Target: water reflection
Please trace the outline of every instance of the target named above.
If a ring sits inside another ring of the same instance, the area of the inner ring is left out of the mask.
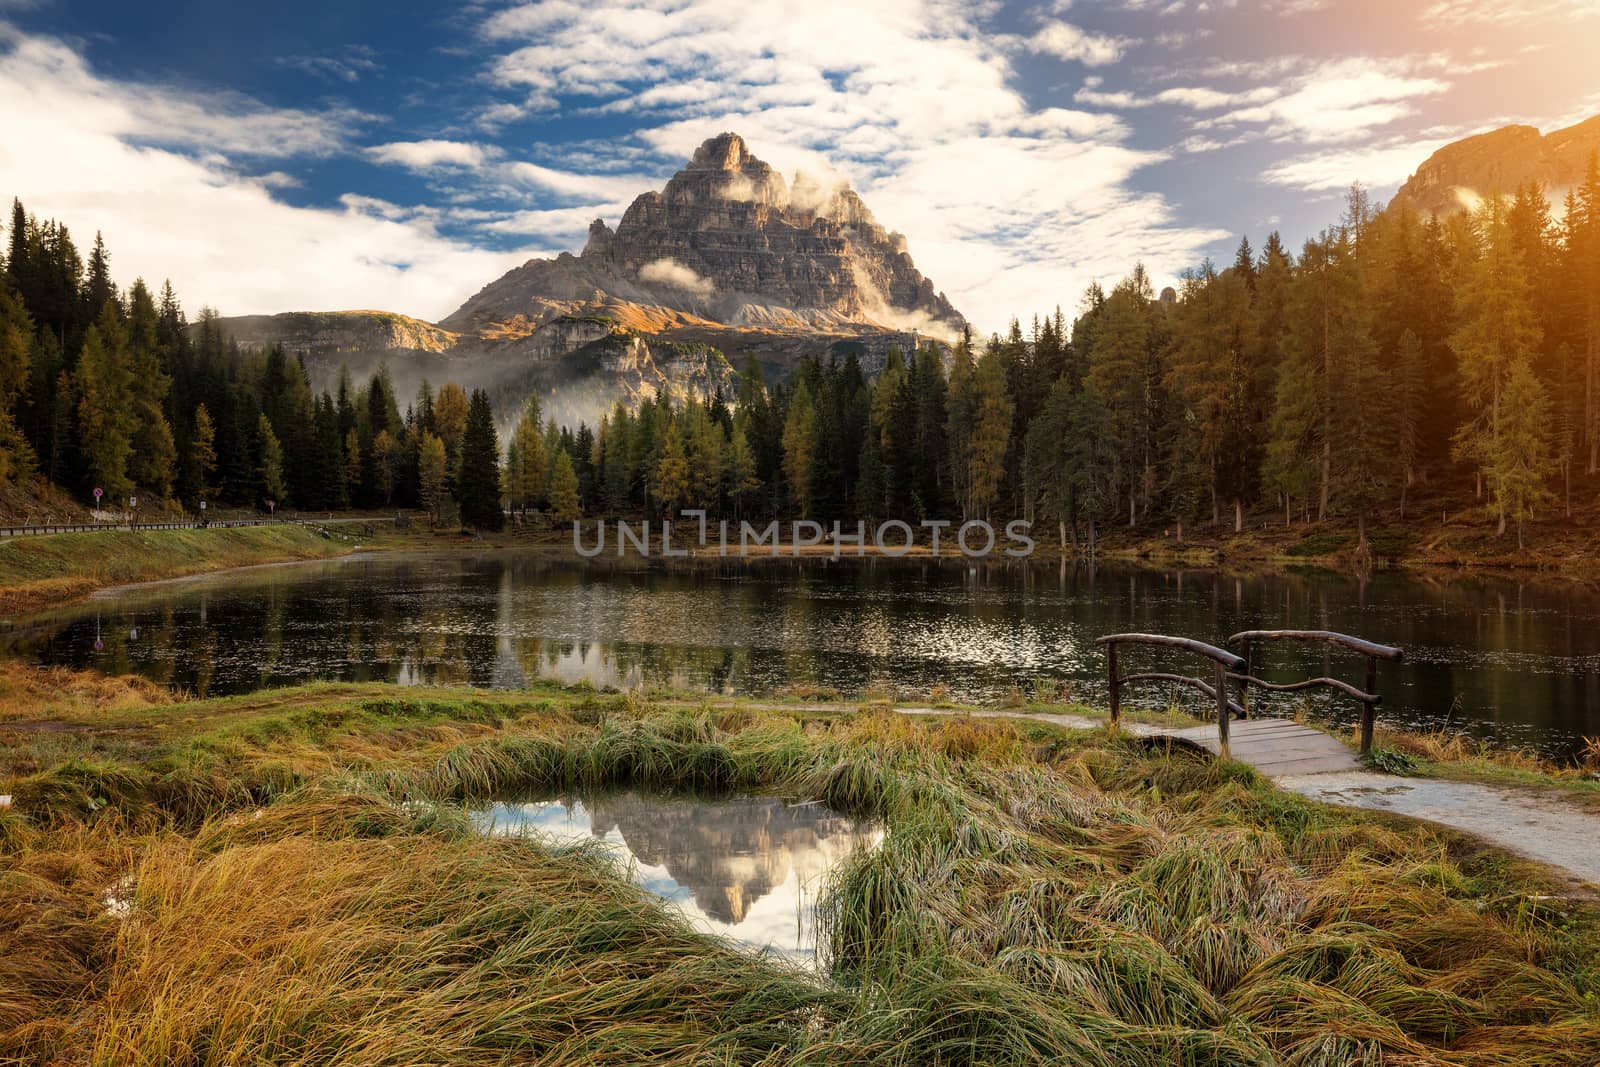
[[[1090,570],[1057,562],[973,565],[953,560],[730,560],[669,568],[509,551],[476,557],[373,558],[266,570],[157,587],[21,622],[0,635],[0,650],[41,662],[136,673],[204,696],[319,679],[514,687],[542,677],[620,687],[661,683],[747,693],[818,684],[851,694],[876,685],[923,692],[942,685],[957,699],[988,700],[1038,679],[1066,679],[1085,701],[1104,698],[1103,661],[1092,639],[1117,630],[1149,630],[1217,640],[1243,628],[1331,628],[1406,647],[1408,663],[1382,672],[1383,717],[1417,728],[1447,728],[1561,754],[1600,732],[1600,594],[1590,587],[1488,578],[1379,574],[1364,582],[1325,572],[1244,577],[1203,570]],[[1266,649],[1265,676],[1284,681],[1325,666],[1317,649]],[[1360,682],[1360,664],[1335,658],[1327,665],[1346,679]],[[1313,712],[1348,722],[1350,707],[1319,703]],[[1155,704],[1171,698],[1158,688],[1137,696]]]
[[[814,908],[826,874],[858,848],[874,846],[882,835],[816,803],[793,803],[777,799],[748,797],[712,801],[622,793],[522,803],[498,803],[474,814],[475,821],[486,833],[534,834],[557,843],[601,840],[616,854],[636,883],[669,901],[699,928],[759,950],[770,950],[796,959],[813,960],[816,948]]]

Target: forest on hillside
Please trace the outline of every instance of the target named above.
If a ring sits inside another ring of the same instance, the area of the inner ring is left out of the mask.
[[[734,395],[616,407],[595,426],[559,427],[528,397],[502,446],[488,396],[426,382],[402,412],[387,373],[316,394],[300,361],[281,349],[241,351],[207,309],[191,327],[169,284],[156,296],[142,280],[120,292],[98,235],[85,263],[63,223],[37,220],[14,202],[0,287],[0,482],[43,478],[78,494],[98,485],[114,498],[137,489],[196,507],[201,500],[307,508],[423,507],[435,521],[496,527],[507,511],[565,522],[582,515],[670,514],[690,506],[728,517],[1027,519],[1056,525],[1064,545],[1107,523],[1242,526],[1247,511],[1273,509],[1286,524],[1343,516],[1364,530],[1375,513],[1405,515],[1409,492],[1432,479],[1467,478],[1502,534],[1595,490],[1600,461],[1600,164],[1591,159],[1586,179],[1554,213],[1537,185],[1485,199],[1474,213],[1423,219],[1402,205],[1382,210],[1353,188],[1339,221],[1292,253],[1274,232],[1257,253],[1244,238],[1231,265],[1202,264],[1159,297],[1141,266],[1109,290],[1091,285],[1070,323],[1060,309],[986,340],[897,353],[870,379],[855,360],[805,360],[788,381],[768,383],[751,360]]]

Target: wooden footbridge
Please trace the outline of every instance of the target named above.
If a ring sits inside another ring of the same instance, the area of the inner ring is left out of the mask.
[[[1272,777],[1362,769],[1360,761],[1346,745],[1324,731],[1291,720],[1251,717],[1249,695],[1251,687],[1273,692],[1296,691],[1320,687],[1332,688],[1361,704],[1360,749],[1362,756],[1371,751],[1375,709],[1382,699],[1376,692],[1379,661],[1400,662],[1403,650],[1328,631],[1260,630],[1234,634],[1226,643],[1241,650],[1242,655],[1192,639],[1153,634],[1131,633],[1107,635],[1096,642],[1106,650],[1109,685],[1109,708],[1113,726],[1120,722],[1122,688],[1135,682],[1162,681],[1195,688],[1216,702],[1215,722],[1192,727],[1148,730],[1144,736],[1172,739],[1252,766]],[[1284,684],[1270,683],[1251,675],[1252,654],[1260,643],[1275,641],[1318,642],[1363,656],[1366,664],[1364,689],[1328,676]],[[1212,680],[1166,672],[1119,673],[1119,652],[1130,646],[1155,647],[1199,656],[1212,662]],[[1229,695],[1230,683],[1237,685],[1237,699]]]

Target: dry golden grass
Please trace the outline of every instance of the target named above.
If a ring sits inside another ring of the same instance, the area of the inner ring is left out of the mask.
[[[1069,734],[1021,721],[656,705],[636,695],[423,693],[411,700],[335,687],[119,713],[171,724],[171,736],[132,751],[90,750],[13,782],[18,805],[0,818],[0,1061],[118,1064],[1111,1064],[1562,1064],[1600,1060],[1600,916],[1519,868],[1423,825],[1400,832],[1375,815],[1327,808],[1275,790],[1248,770],[1089,732]],[[828,972],[821,977],[748,956],[697,933],[595,855],[470,833],[459,799],[622,786],[811,797],[884,823],[885,840],[840,868],[821,902]]]

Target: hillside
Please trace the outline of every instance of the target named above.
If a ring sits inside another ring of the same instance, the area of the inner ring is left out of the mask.
[[[1531,180],[1543,183],[1551,200],[1558,204],[1566,191],[1581,182],[1590,157],[1600,149],[1600,115],[1547,135],[1528,125],[1509,126],[1451,143],[1432,154],[1397,192],[1393,202],[1409,204],[1423,214],[1449,214],[1468,209],[1480,198],[1494,192],[1510,193]]]

